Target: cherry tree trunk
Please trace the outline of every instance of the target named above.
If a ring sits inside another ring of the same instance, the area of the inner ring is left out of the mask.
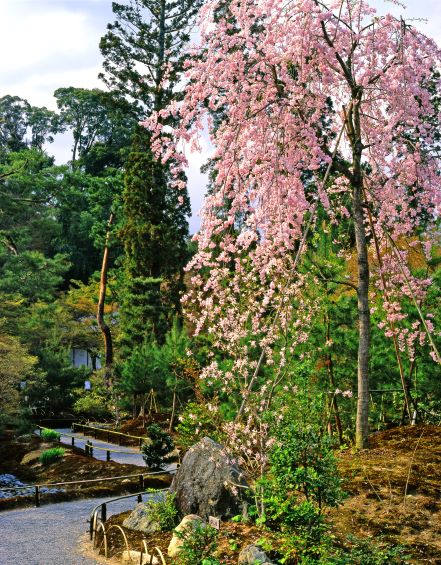
[[[369,289],[369,266],[365,227],[364,223],[362,181],[360,177],[353,187],[353,211],[357,254],[358,276],[357,304],[358,308],[358,332],[359,336],[358,353],[358,394],[356,428],[356,448],[363,449],[368,448],[369,428],[368,422],[369,406],[369,361],[370,339],[371,330],[370,326]]]

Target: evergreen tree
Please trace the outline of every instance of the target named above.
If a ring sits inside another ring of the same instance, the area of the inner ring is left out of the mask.
[[[184,59],[184,48],[190,37],[190,31],[196,15],[203,2],[199,0],[130,0],[126,4],[113,2],[112,7],[117,20],[107,26],[108,32],[101,40],[100,48],[104,58],[104,72],[99,75],[110,89],[117,90],[130,97],[136,104],[141,116],[149,115],[152,110],[160,110],[176,97],[175,87],[179,81]],[[168,66],[167,86],[163,86],[163,77]]]
[[[182,268],[187,258],[187,247],[186,240],[188,227],[186,217],[190,209],[188,196],[184,194],[185,202],[178,206],[179,193],[167,189],[167,172],[154,158],[150,150],[148,133],[140,126],[135,133],[132,149],[126,165],[125,186],[123,196],[125,223],[121,231],[121,236],[124,243],[125,257],[124,289],[121,307],[122,345],[130,348],[134,343],[141,343],[148,337],[153,337],[161,344],[174,314],[179,313],[179,294],[182,284]]]
[[[154,339],[161,343],[174,315],[179,309],[179,290],[182,285],[182,270],[187,258],[187,245],[188,227],[186,216],[191,211],[186,189],[179,193],[169,185],[170,169],[155,161],[151,151],[149,133],[139,126],[134,133],[132,149],[126,165],[123,201],[124,207],[124,224],[121,234],[125,251],[123,289],[121,303],[121,353],[124,358],[133,344],[141,344],[147,339]],[[171,1],[167,0],[134,0],[126,4],[113,2],[116,21],[108,26],[108,33],[101,39],[100,48],[105,60],[102,78],[111,89],[117,89],[134,101],[134,113],[139,117],[146,117],[154,110],[158,111],[180,95],[175,91],[182,72],[184,47],[189,39],[189,32],[202,0]],[[167,70],[167,86],[162,81]]]

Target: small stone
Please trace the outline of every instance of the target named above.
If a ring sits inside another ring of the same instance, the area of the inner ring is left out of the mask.
[[[138,565],[140,562],[144,565],[151,564],[156,565],[160,562],[156,557],[152,557],[148,554],[143,554],[142,561],[140,561],[141,557],[141,552],[132,550],[128,551],[127,550],[122,553],[121,560],[122,564],[134,564]]]
[[[150,509],[148,503],[138,503],[135,507],[131,514],[123,521],[123,526],[130,529],[147,533],[157,532],[161,530],[160,525],[150,514]]]
[[[246,547],[240,552],[238,561],[238,565],[255,565],[259,564],[266,565],[273,565],[269,559],[264,551],[257,545],[251,544]]]
[[[34,436],[31,434],[25,434],[20,436],[19,436],[16,438],[17,442],[21,443],[26,444],[31,442]]]
[[[191,514],[184,517],[180,523],[175,529],[175,531],[182,532],[183,530],[191,528],[194,529],[199,525],[206,526],[206,524],[199,515]],[[169,545],[168,550],[168,555],[171,557],[175,557],[179,552],[184,540],[181,539],[174,533]]]

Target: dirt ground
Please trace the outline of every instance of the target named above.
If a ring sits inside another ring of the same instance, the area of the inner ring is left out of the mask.
[[[119,494],[141,490],[139,486],[139,474],[146,474],[146,468],[128,464],[122,464],[112,461],[106,462],[87,457],[79,450],[63,445],[66,453],[61,460],[45,466],[38,461],[39,453],[55,445],[44,443],[37,435],[25,440],[19,440],[11,438],[3,438],[0,442],[0,474],[7,473],[12,474],[25,483],[32,484],[55,483],[60,482],[123,476],[128,475],[137,475],[132,479],[120,479],[113,481],[62,487],[66,492],[42,495],[42,504],[47,500],[68,500],[79,497],[100,496]],[[0,510],[19,506],[30,505],[34,503],[33,497],[17,497],[9,499],[0,499]],[[171,483],[171,477],[166,474],[144,479],[145,488],[165,488]]]
[[[142,543],[145,539],[148,548],[152,552],[154,547],[158,547],[161,551],[167,564],[174,562],[167,554],[168,547],[172,537],[172,532],[157,532],[149,535],[122,527],[122,523],[130,513],[129,511],[110,517],[106,522],[106,529],[108,531],[107,541],[109,549],[108,557],[110,558],[119,555],[127,549],[125,540],[120,529],[110,527],[117,525],[121,527],[124,532],[130,549],[132,550],[141,551]],[[217,555],[223,565],[230,565],[237,564],[239,553],[242,547],[257,542],[264,534],[267,539],[271,537],[268,533],[252,525],[222,522],[219,536],[219,543]],[[97,547],[102,545],[102,536],[97,539]],[[103,549],[101,546],[101,553],[103,553]]]
[[[349,496],[343,505],[330,514],[334,532],[339,537],[349,534],[365,537],[372,537],[393,544],[403,544],[412,556],[412,563],[425,564],[441,564],[441,427],[422,425],[397,428],[377,433],[371,437],[369,450],[356,453],[349,449],[339,454],[339,465],[341,473],[345,480],[344,487]]]
[[[127,420],[123,422],[119,431],[128,434],[134,435],[145,436],[146,434],[146,429],[151,423],[166,424],[169,420],[171,414],[165,413],[152,413],[150,414],[146,414],[145,418],[139,418]]]
[[[332,532],[343,546],[347,544],[346,536],[368,537],[389,544],[403,544],[412,564],[441,564],[441,426],[408,426],[374,434],[371,438],[370,449],[358,453],[349,448],[338,454],[339,466],[344,482],[344,488],[348,495],[343,505],[328,514],[328,520],[332,525]],[[221,562],[227,564],[237,563],[238,554],[241,548],[264,537],[272,538],[268,531],[244,524],[222,523],[219,542]],[[167,561],[167,550],[172,534],[168,532],[146,536],[124,528],[131,549],[141,550],[142,538],[146,539],[148,547],[159,546]],[[121,531],[114,527],[109,534],[110,556],[127,549]],[[121,525],[128,513],[109,518],[107,525]]]

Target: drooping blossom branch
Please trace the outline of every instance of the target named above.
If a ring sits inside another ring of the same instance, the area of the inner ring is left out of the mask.
[[[369,246],[372,238],[365,210],[369,205],[375,231],[383,243],[382,229],[395,241],[425,230],[427,235],[439,216],[441,200],[441,181],[436,145],[437,111],[433,91],[439,93],[440,85],[433,75],[440,68],[441,54],[435,43],[412,27],[390,15],[379,17],[365,0],[343,1],[296,0],[288,3],[278,0],[239,0],[229,3],[213,0],[204,5],[201,15],[201,43],[188,58],[184,99],[155,115],[145,124],[153,131],[154,149],[163,162],[173,158],[178,189],[178,174],[187,163],[183,145],[197,146],[207,126],[213,147],[213,186],[203,205],[201,231],[195,236],[199,251],[188,267],[193,274],[192,289],[186,301],[197,305],[197,330],[204,328],[213,335],[215,344],[233,358],[232,371],[221,372],[215,361],[203,371],[206,379],[219,379],[225,388],[249,394],[257,359],[264,353],[266,364],[274,362],[274,346],[289,327],[293,347],[305,341],[313,310],[303,299],[301,273],[294,274],[293,263],[307,223],[318,200],[333,222],[348,216],[353,221],[358,265],[357,291],[359,324],[357,442],[362,448],[367,445],[369,388],[368,370],[370,333],[369,294]],[[408,282],[400,287],[404,295],[423,293],[427,282],[411,278],[405,270]],[[342,128],[345,132],[344,142],[336,158],[332,160],[332,145]],[[334,207],[335,196],[341,190],[347,193],[347,204]],[[333,181],[322,184],[324,170],[332,162]],[[164,132],[161,123],[172,114],[177,125]],[[385,258],[382,267],[393,280],[396,268]],[[369,181],[369,198],[362,192],[365,179]],[[280,308],[276,328],[270,323]],[[386,302],[390,317],[395,306]]]

